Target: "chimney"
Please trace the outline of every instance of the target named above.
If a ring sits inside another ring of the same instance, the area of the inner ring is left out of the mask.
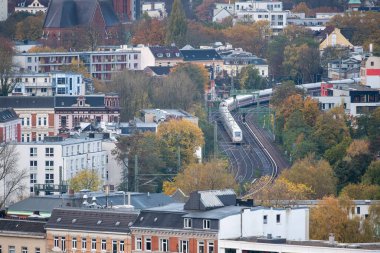
[[[329,244],[333,245],[334,243],[335,245],[335,237],[333,233],[330,233],[329,236]]]
[[[371,42],[369,45],[369,51],[372,55],[373,51],[373,45]]]

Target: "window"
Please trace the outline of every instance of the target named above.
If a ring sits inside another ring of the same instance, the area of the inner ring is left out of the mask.
[[[66,250],[66,244],[65,237],[62,237],[61,240],[61,248],[64,253]]]
[[[117,242],[118,241],[114,240],[112,242],[112,253],[117,253]]]
[[[356,213],[359,214],[360,214],[360,207],[356,207]]]
[[[107,240],[103,239],[101,241],[101,249],[102,251],[106,251],[106,241]]]
[[[36,170],[37,168],[37,161],[35,160],[31,160],[30,163],[30,170]]]
[[[214,242],[208,242],[208,253],[214,253]]]
[[[182,253],[188,253],[189,251],[189,242],[186,240],[180,240],[180,245],[179,252]]]
[[[53,157],[54,155],[54,148],[45,148],[45,155],[49,157]]]
[[[138,54],[134,54],[134,59],[137,60],[138,58]]]
[[[210,220],[208,220],[204,219],[203,222],[203,229],[210,229],[210,222],[211,224]]]
[[[92,239],[91,242],[91,250],[96,250],[96,239]]]
[[[54,247],[59,247],[59,239],[56,235],[56,237],[54,237]]]
[[[50,171],[54,170],[54,161],[45,161],[45,170]]]
[[[54,174],[45,174],[45,184],[54,184]]]
[[[199,241],[198,244],[198,253],[204,253],[204,242],[203,241]]]
[[[160,239],[159,250],[159,251],[163,252],[167,252],[168,250],[168,239]]]
[[[30,176],[30,184],[34,184],[37,183],[37,174],[35,173],[31,173]]]
[[[276,223],[280,223],[281,221],[281,216],[282,215],[278,214],[276,216]]]
[[[82,250],[83,250],[87,248],[87,243],[86,238],[82,238],[82,248],[81,246]]]
[[[72,249],[76,249],[77,247],[77,239],[78,238],[74,237],[72,239]]]
[[[119,247],[120,253],[124,252],[124,241],[122,241],[124,240],[120,241]]]
[[[191,218],[184,218],[184,228],[191,228],[192,226]]]
[[[37,156],[37,148],[32,147],[31,149],[30,147],[30,156],[33,157]]]
[[[263,224],[267,224],[268,220],[268,219],[267,215],[264,215],[263,218]]]
[[[28,251],[27,247],[22,247],[21,250],[22,253],[28,253]]]
[[[374,66],[374,62],[372,62],[374,61],[370,62],[371,66]]]
[[[135,246],[136,250],[142,250],[142,238],[140,237],[136,237],[136,248]]]
[[[65,116],[61,116],[61,125],[62,127],[66,127],[67,121],[67,117]]]
[[[41,251],[39,247],[36,247],[35,249],[35,253],[41,253]]]
[[[57,84],[65,84],[66,82],[65,83],[65,78],[57,78]]]
[[[145,238],[145,250],[147,251],[151,251],[152,249],[152,247],[151,238]]]
[[[15,246],[9,246],[8,249],[8,253],[15,253]]]

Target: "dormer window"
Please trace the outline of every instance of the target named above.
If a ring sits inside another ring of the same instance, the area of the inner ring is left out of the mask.
[[[166,53],[166,57],[170,57],[171,54],[170,53]]]
[[[184,218],[184,228],[191,228],[192,226],[192,222],[191,218]]]
[[[180,57],[180,53],[175,53],[176,57]]]
[[[203,229],[210,229],[211,220],[210,222],[210,220],[204,219],[203,222]]]
[[[162,53],[158,53],[157,56],[157,57],[162,58],[163,56],[163,54]]]

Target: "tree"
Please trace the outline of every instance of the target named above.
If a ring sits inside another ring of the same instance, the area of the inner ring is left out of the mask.
[[[243,89],[251,89],[258,90],[267,88],[268,83],[266,79],[261,76],[258,69],[256,69],[253,65],[249,65],[247,66],[242,68],[241,73],[240,71],[239,78],[240,88]]]
[[[0,37],[0,83],[1,87],[0,96],[6,96],[13,90],[15,83],[11,81],[13,76],[12,66],[13,66],[12,60],[14,53],[12,46],[10,41],[4,38]]]
[[[268,63],[270,67],[270,72],[273,76],[274,79],[280,79],[284,74],[283,70],[284,52],[286,46],[287,46],[288,42],[287,38],[283,35],[278,35],[273,38],[268,44],[267,55]]]
[[[212,160],[203,164],[193,163],[188,165],[174,178],[172,182],[168,182],[164,184],[165,188],[162,190],[167,194],[173,193],[173,188],[181,189],[185,194],[189,194],[194,191],[201,190],[213,190],[231,188],[237,190],[237,184],[232,174],[228,172],[228,162],[221,160]]]
[[[309,199],[309,197],[312,192],[311,188],[304,184],[294,183],[283,177],[278,178],[271,184],[269,176],[263,176],[256,182],[249,191],[252,193],[248,195],[252,196],[255,200],[255,202],[260,203],[260,205],[270,206],[277,207],[281,207],[288,206],[294,204],[296,200],[300,200]]]
[[[196,161],[195,156],[196,149],[204,144],[204,139],[203,134],[199,127],[195,124],[187,120],[177,120],[173,119],[168,122],[161,123],[158,128],[157,132],[158,138],[162,141],[165,148],[168,152],[166,158],[168,160],[167,164],[173,167],[177,164],[177,159],[179,159],[180,165],[181,167]]]
[[[142,72],[135,71],[129,70],[125,71],[114,75],[111,82],[106,84],[106,91],[112,92],[116,92],[119,94],[121,111],[120,115],[122,120],[126,121],[132,119],[135,115],[135,113],[144,108],[148,108],[151,103],[150,99],[151,95],[151,84],[152,80],[149,76]]]
[[[340,194],[340,196],[345,196],[351,199],[374,200],[376,200],[380,199],[380,187],[379,185],[359,184],[347,184],[342,190]]]
[[[310,8],[309,8],[305,2],[302,2],[298,4],[292,9],[292,12],[297,13],[305,13],[306,17],[310,17],[312,13]]]
[[[343,47],[339,47],[333,46],[335,47],[328,46],[330,47],[325,48],[321,57],[321,66],[324,70],[327,75],[327,71],[328,63],[334,60],[338,59],[342,60],[345,59],[349,57],[349,52],[350,52],[349,48]]]
[[[380,161],[378,160],[376,161],[372,161],[364,175],[363,174],[362,182],[368,184],[375,184],[380,186]]]
[[[317,160],[314,155],[309,155],[302,159],[296,161],[290,169],[284,170],[280,176],[294,183],[303,184],[310,188],[314,192],[309,196],[314,199],[319,199],[325,196],[336,195],[336,178],[334,177],[334,173],[328,162],[324,160]]]
[[[270,102],[275,108],[280,107],[284,105],[284,102],[289,96],[298,94],[302,96],[304,95],[304,91],[301,89],[296,87],[293,81],[286,81],[281,84],[281,85],[274,88],[274,91]]]
[[[341,142],[332,147],[325,151],[324,156],[323,154],[324,157],[332,166],[336,164],[337,162],[342,160],[346,155],[346,151],[351,143],[352,141],[353,140],[349,137],[345,137]]]
[[[259,21],[252,24],[251,23],[247,24],[241,24],[239,23],[230,28],[224,30],[224,34],[227,40],[235,47],[240,47],[259,56],[260,57],[264,57],[267,50],[267,46],[271,35],[271,31],[269,22],[265,21]]]
[[[185,45],[186,41],[185,41],[187,29],[187,22],[185,14],[180,0],[174,0],[171,13],[169,17],[167,30],[166,37],[166,43],[169,44],[174,43],[178,46],[181,47]]]
[[[343,108],[339,107],[340,108],[336,107],[326,112],[321,113],[318,117],[315,124],[313,132],[313,138],[317,144],[319,149],[319,154],[324,154],[325,151],[341,142],[344,138],[349,136],[349,132],[346,123],[346,116]]]
[[[133,30],[134,30],[132,41],[133,44],[140,44],[157,45],[161,45],[165,43],[166,31],[166,25],[165,21],[156,19],[155,18],[151,18],[148,16],[144,16],[144,18],[139,21],[138,21]]]
[[[353,206],[352,201],[346,198],[342,198],[338,199],[333,197],[325,197],[315,207],[311,208],[310,215],[310,238],[314,240],[328,240],[330,232],[334,234],[335,238],[338,242],[347,243],[364,242],[372,239],[367,237],[360,228],[361,228],[360,217],[349,218],[349,215]]]
[[[126,191],[132,191],[135,189],[136,183],[139,183],[139,190],[146,191],[158,191],[156,184],[161,185],[161,178],[157,174],[169,172],[164,170],[165,164],[162,158],[161,152],[162,146],[160,141],[155,134],[150,132],[142,133],[137,132],[130,136],[122,137],[119,138],[113,153],[120,162],[125,165],[125,170],[122,175],[123,179],[119,189]],[[136,159],[137,157],[138,173],[145,176],[139,176],[138,182],[134,181],[135,175],[135,165]],[[156,176],[150,176],[149,174],[154,175]]]
[[[78,173],[73,177],[69,180],[69,188],[77,192],[83,189],[87,189],[91,191],[97,191],[101,185],[101,181],[96,171],[88,169],[84,169]]]
[[[317,76],[320,72],[319,61],[320,63],[319,57],[320,57],[318,48],[315,46],[310,46],[306,43],[301,45],[289,45],[285,47],[284,56],[283,66],[285,73],[289,73],[291,78],[298,83],[305,83],[310,82],[317,81]]]
[[[216,1],[217,0],[203,0],[201,4],[196,7],[196,15],[199,20],[204,21],[210,21],[212,18],[212,14],[214,5]]]
[[[41,38],[42,34],[42,29],[45,16],[42,12],[40,12],[34,16],[30,16],[26,18],[22,21],[16,24],[16,39],[21,40],[37,40]]]
[[[4,193],[0,197],[0,208],[4,208],[5,205],[8,199],[14,197],[14,194],[20,194],[25,188],[25,186],[22,181],[28,178],[28,174],[26,169],[22,169],[17,167],[17,162],[19,158],[20,158],[15,145],[11,145],[3,142],[0,146],[0,185],[4,186]]]

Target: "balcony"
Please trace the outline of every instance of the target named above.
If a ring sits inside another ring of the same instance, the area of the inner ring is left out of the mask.
[[[34,193],[35,191],[36,195],[39,195],[40,192],[50,193],[53,192],[57,192],[62,194],[63,193],[67,193],[68,189],[68,185],[47,184],[35,184],[34,187]]]

